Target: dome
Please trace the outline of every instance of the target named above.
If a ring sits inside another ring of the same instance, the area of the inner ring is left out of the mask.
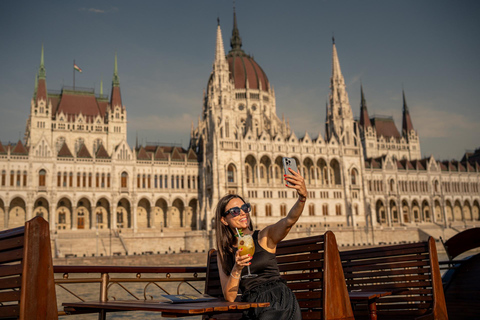
[[[230,78],[234,81],[235,89],[246,89],[248,84],[248,89],[255,89],[265,91],[269,91],[269,84],[267,76],[263,70],[252,57],[247,55],[241,50],[233,50],[227,55],[228,65],[229,63]]]
[[[227,56],[230,74],[230,79],[234,81],[235,89],[255,89],[265,91],[269,91],[269,84],[267,76],[263,70],[255,61],[252,57],[248,55],[241,49],[242,45],[242,41],[239,34],[237,24],[235,10],[234,12],[234,25],[230,44],[232,49]]]

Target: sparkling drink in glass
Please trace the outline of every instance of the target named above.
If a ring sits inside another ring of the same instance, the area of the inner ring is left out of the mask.
[[[255,248],[254,241],[251,235],[243,235],[238,237],[238,249],[240,253],[238,254],[243,255],[251,254],[252,258],[255,251]],[[242,275],[242,279],[258,277],[257,276],[256,274],[251,274],[249,265],[247,265],[248,270],[248,274],[243,276]]]

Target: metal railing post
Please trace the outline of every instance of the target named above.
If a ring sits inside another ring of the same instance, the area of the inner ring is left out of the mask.
[[[108,300],[108,290],[109,278],[109,274],[107,273],[101,273],[100,301],[103,302],[107,302]],[[99,313],[99,320],[106,320],[106,312],[103,308]]]

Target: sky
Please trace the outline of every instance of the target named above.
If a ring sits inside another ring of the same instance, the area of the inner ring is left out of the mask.
[[[235,4],[239,31],[245,52],[251,54],[267,75],[275,90],[278,117],[285,115],[296,134],[301,138],[307,131],[313,138],[324,132],[325,106],[329,91],[332,55],[332,34],[335,41],[354,116],[359,117],[361,83],[364,90],[370,116],[379,115],[393,116],[397,126],[401,129],[403,87],[414,127],[420,136],[422,156],[433,156],[438,160],[460,159],[466,151],[480,148],[480,1],[407,0],[399,1],[370,0],[366,1],[341,0],[335,1],[237,0]],[[226,53],[229,49],[233,22],[233,1],[221,0],[105,1],[23,1],[1,0],[0,8],[0,142],[5,143],[23,138],[43,43],[48,90],[58,90],[73,83],[73,60],[83,70],[75,76],[76,87],[94,88],[98,94],[102,80],[104,92],[110,94],[115,52],[117,56],[122,98],[128,114],[128,142],[133,148],[137,135],[140,143],[175,143],[188,147],[192,122],[196,125],[202,109],[202,98],[214,61],[217,21],[219,17]]]

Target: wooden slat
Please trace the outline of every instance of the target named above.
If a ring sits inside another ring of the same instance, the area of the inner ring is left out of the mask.
[[[3,302],[20,301],[20,291],[15,291],[11,290],[13,291],[4,291],[0,292],[0,302],[5,303]]]
[[[0,277],[10,276],[14,275],[18,275],[22,273],[23,265],[22,263],[16,263],[18,264],[4,265],[0,265]]]
[[[24,234],[25,230],[25,228],[23,225],[22,227],[18,227],[13,229],[3,230],[5,231],[0,231],[0,241],[4,239],[10,238],[13,237]]]
[[[429,258],[428,256],[420,254],[416,254],[414,255],[399,255],[392,257],[387,257],[372,259],[361,259],[359,255],[357,259],[342,259],[342,263],[348,266],[352,266],[359,267],[365,265],[383,264],[386,265],[392,264],[393,265],[400,262],[409,261],[419,261],[428,260]]]
[[[18,305],[9,305],[5,306],[0,306],[0,318],[14,318],[19,317],[20,313],[20,306]]]
[[[378,283],[386,284],[390,283],[407,282],[412,282],[413,285],[416,281],[424,281],[430,284],[431,286],[431,282],[429,281],[431,278],[430,276],[418,275],[407,275],[405,276],[379,277],[375,277],[374,279],[368,278],[363,278],[347,279],[347,282],[349,285],[354,284],[359,284],[372,283],[372,281]]]
[[[13,277],[5,278],[1,278],[0,281],[0,289],[7,289],[20,288],[21,286],[21,281],[22,277],[20,276],[15,276]]]
[[[368,271],[357,272],[355,271],[358,271],[353,269],[354,272],[344,272],[346,277],[350,278],[353,277],[358,278],[376,276],[374,277],[379,277],[393,275],[399,275],[422,274],[430,274],[431,271],[429,267],[427,268],[418,268],[406,269],[390,270],[370,272]]]
[[[5,239],[0,240],[0,254],[3,254],[3,251],[10,250],[22,247],[24,242],[24,236],[22,235],[17,235],[17,236]]]
[[[2,253],[0,256],[0,263],[5,263],[17,261],[21,260],[23,257],[23,248],[18,248],[20,249],[16,249],[2,252]]]
[[[391,267],[378,265],[372,264],[374,265],[365,265],[358,267],[354,267],[354,268],[347,265],[345,267],[344,272],[348,273],[354,271],[379,270],[383,270],[392,269]],[[409,262],[399,263],[395,269],[405,268],[409,268],[420,267],[429,266],[429,262],[427,261],[417,261],[413,262]]]
[[[316,253],[311,253],[295,255],[289,255],[279,256],[277,259],[277,263],[278,265],[286,263],[296,262],[305,261],[319,260],[323,260],[324,255],[320,252],[314,252]]]
[[[314,244],[306,244],[299,247],[292,246],[284,247],[277,247],[276,251],[276,255],[280,257],[280,256],[288,254],[297,254],[305,252],[316,252],[323,251],[324,249],[324,244],[322,243]]]
[[[428,252],[428,245],[424,242],[420,242],[418,243],[408,244],[396,245],[377,247],[362,249],[343,251],[340,252],[341,259],[343,260],[344,258],[360,256],[365,257],[378,257],[391,255],[393,253],[411,252],[409,251],[414,250],[420,249],[420,252]]]
[[[302,319],[314,319],[319,320],[323,319],[323,316],[321,311],[309,311],[305,312],[302,312]]]

